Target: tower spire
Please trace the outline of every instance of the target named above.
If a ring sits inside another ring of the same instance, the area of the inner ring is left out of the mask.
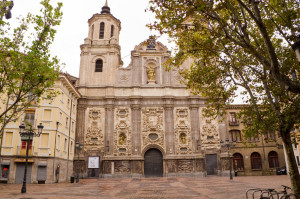
[[[110,8],[108,6],[108,1],[106,0],[105,4],[102,8],[101,14],[110,14]]]

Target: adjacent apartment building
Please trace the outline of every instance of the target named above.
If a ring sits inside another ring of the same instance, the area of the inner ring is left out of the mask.
[[[0,175],[0,181],[8,183],[22,183],[24,174],[26,149],[27,145],[27,138],[19,136],[19,127],[22,122],[30,123],[34,127],[41,123],[44,127],[40,137],[35,137],[30,141],[29,150],[29,155],[27,173],[27,183],[52,183],[66,181],[73,173],[73,163],[75,140],[76,121],[77,99],[81,96],[73,84],[65,74],[60,74],[53,88],[49,88],[50,91],[58,92],[57,96],[53,99],[49,99],[45,96],[38,105],[34,103],[27,109],[22,116],[15,121],[8,124],[5,129],[1,142],[1,148],[0,164],[1,168]]]

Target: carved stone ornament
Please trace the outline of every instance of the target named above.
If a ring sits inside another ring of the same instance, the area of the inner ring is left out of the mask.
[[[191,146],[191,134],[189,116],[189,109],[187,108],[176,108],[175,111],[176,111],[175,118],[175,135],[176,149],[176,153],[179,154],[190,154],[192,153]]]
[[[143,108],[142,111],[142,135],[141,133],[142,139],[142,144],[143,150],[147,145],[154,144],[159,145],[160,147],[164,149],[164,120],[163,122],[164,114],[164,109],[162,108]],[[152,138],[154,134],[155,134],[156,139],[152,139]]]
[[[88,126],[87,132],[85,138],[85,145],[84,143],[85,148],[92,149],[99,149],[102,147],[104,143],[103,134],[101,130],[98,126],[98,122],[97,121],[93,121],[91,126],[89,128]]]
[[[192,160],[179,160],[178,163],[178,172],[185,173],[189,173],[193,171],[193,164]]]
[[[115,161],[115,164],[114,169],[115,173],[120,173],[124,174],[125,173],[129,173],[130,171],[130,162],[128,161]]]
[[[201,130],[201,134],[202,148],[205,149],[219,148],[220,146],[220,139],[219,134],[218,123],[217,119],[207,118],[202,115],[201,110],[200,112],[200,117],[201,121],[205,121],[200,130]]]
[[[123,81],[127,81],[129,78],[128,74],[124,71],[120,73],[120,80]]]
[[[94,108],[90,110],[89,113],[89,118],[94,119],[92,120],[96,120],[100,118],[101,116],[101,110],[99,109]]]
[[[130,109],[128,108],[119,108],[115,109],[115,121],[114,140],[114,155],[117,156],[129,156],[131,153],[131,133],[130,122],[131,124],[130,117]]]

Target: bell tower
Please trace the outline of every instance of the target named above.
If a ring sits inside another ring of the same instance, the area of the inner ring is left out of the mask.
[[[84,96],[89,96],[87,89],[100,87],[111,86],[115,85],[115,72],[122,64],[120,52],[119,40],[119,36],[121,28],[121,22],[111,14],[110,8],[106,0],[105,4],[102,8],[101,12],[95,14],[88,20],[89,30],[88,37],[84,40],[84,44],[80,45],[81,51],[80,71],[79,76],[79,89]]]

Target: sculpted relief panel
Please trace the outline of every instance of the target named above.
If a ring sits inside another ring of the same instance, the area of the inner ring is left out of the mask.
[[[88,115],[86,123],[87,125],[87,129],[85,134],[85,138],[84,149],[87,150],[102,150],[103,152],[104,146],[104,136],[103,132],[104,126],[104,109],[102,108],[88,108],[87,111]]]
[[[164,141],[164,119],[163,121],[164,115],[164,109],[162,108],[143,108],[142,111],[142,135],[141,133],[142,139],[142,149],[144,149],[147,145],[154,144],[159,145],[163,150],[165,146]]]
[[[131,154],[131,128],[130,123],[131,125],[131,118],[130,109],[128,108],[123,107],[121,108],[116,108],[115,111],[115,115],[114,140],[114,155],[117,156],[127,156]]]
[[[191,146],[191,135],[190,122],[189,117],[190,119],[189,109],[187,108],[176,108],[175,110],[174,108],[175,114],[175,129],[174,127],[175,132],[176,152],[178,154],[190,154],[192,153]]]
[[[215,119],[204,117],[203,113],[203,109],[200,109],[199,114],[200,112],[200,121],[201,121],[203,125],[201,127],[200,131],[202,143],[202,148],[204,149],[219,148],[220,146],[220,140],[219,131],[218,120],[217,118]]]

